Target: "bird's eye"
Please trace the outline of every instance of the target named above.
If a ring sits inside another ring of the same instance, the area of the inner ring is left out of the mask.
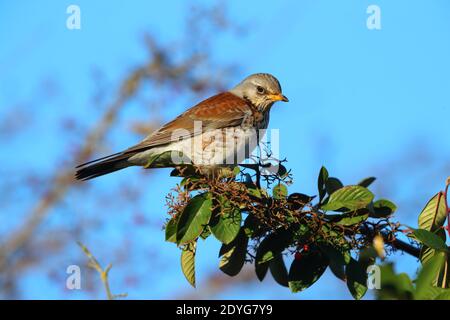
[[[265,89],[261,86],[257,86],[257,91],[260,95],[261,94],[265,93]]]

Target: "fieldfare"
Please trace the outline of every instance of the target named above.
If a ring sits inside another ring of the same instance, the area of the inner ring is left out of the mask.
[[[123,151],[85,163],[77,167],[76,178],[80,180],[86,180],[101,176],[131,166],[143,166],[147,168],[155,168],[187,163],[210,170],[233,164],[238,164],[249,157],[259,142],[259,131],[267,128],[269,120],[269,113],[272,106],[276,101],[289,101],[283,94],[279,81],[272,75],[265,73],[257,73],[249,76],[232,89],[227,92],[220,93],[205,100],[189,109],[145,138],[142,142]]]

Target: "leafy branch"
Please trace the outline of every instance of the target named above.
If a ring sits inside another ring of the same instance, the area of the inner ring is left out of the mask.
[[[385,255],[400,250],[419,258],[424,263],[438,253],[447,254],[443,224],[448,213],[447,198],[448,184],[445,192],[441,192],[428,203],[419,217],[419,229],[410,228],[392,220],[392,215],[398,209],[394,203],[386,199],[377,199],[369,189],[375,178],[369,177],[354,185],[345,186],[338,178],[330,177],[326,168],[322,167],[318,179],[318,197],[299,193],[288,193],[288,186],[292,181],[292,175],[281,162],[275,167],[256,165],[229,168],[228,175],[214,178],[204,177],[194,166],[186,165],[175,168],[171,175],[183,177],[182,181],[167,198],[170,217],[166,226],[166,240],[175,243],[182,251],[182,269],[189,283],[195,287],[195,257],[198,240],[213,236],[222,243],[219,255],[220,259],[219,268],[229,276],[237,275],[245,263],[253,263],[257,277],[261,282],[269,271],[277,282],[295,292],[303,291],[315,283],[329,266],[336,277],[346,282],[350,292],[356,300],[362,298],[367,290],[367,268],[378,259],[384,260]],[[448,288],[447,261],[439,285],[443,288]],[[410,243],[397,239],[399,234],[407,234]],[[267,185],[261,188],[261,180]],[[285,263],[290,263],[289,270]]]

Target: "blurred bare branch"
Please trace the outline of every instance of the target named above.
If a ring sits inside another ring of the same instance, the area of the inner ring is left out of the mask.
[[[2,235],[2,241],[0,245],[0,289],[5,296],[10,298],[19,293],[14,289],[17,276],[43,259],[42,255],[30,254],[30,248],[36,249],[37,245],[48,245],[48,242],[38,240],[47,225],[43,223],[56,208],[67,205],[69,191],[83,187],[83,197],[87,199],[88,186],[76,182],[73,177],[75,166],[92,158],[99,149],[107,143],[107,138],[120,120],[119,116],[132,100],[137,100],[142,93],[155,91],[160,95],[152,98],[152,102],[167,107],[167,100],[162,92],[173,100],[189,97],[193,99],[225,88],[228,77],[233,73],[233,68],[223,64],[219,67],[212,65],[212,42],[215,38],[206,33],[196,34],[192,32],[192,28],[199,28],[191,21],[183,34],[172,43],[166,43],[150,33],[144,35],[143,40],[149,54],[147,59],[136,66],[119,82],[116,96],[105,99],[106,92],[104,88],[94,93],[94,102],[102,105],[96,105],[96,110],[101,110],[101,114],[97,114],[98,119],[89,129],[84,127],[83,119],[63,115],[60,127],[67,133],[73,131],[78,147],[74,148],[73,144],[67,143],[67,150],[60,150],[64,162],[48,175],[44,175],[39,170],[39,176],[30,173],[29,181],[38,181],[37,185],[38,191],[29,199],[35,201],[28,210],[21,215],[20,222],[14,229]],[[201,9],[203,13],[198,23],[212,26],[206,29],[215,34],[226,31],[233,23],[225,23],[224,6],[221,4],[206,10]],[[147,134],[160,125],[163,118],[158,116],[158,110],[153,110],[152,118],[145,122],[137,122],[127,127],[140,134]],[[24,131],[19,127],[23,123],[9,122],[2,123],[0,129],[3,133],[12,135]],[[132,185],[107,192],[120,194],[126,197],[140,197],[141,193],[134,190]],[[46,81],[43,99],[53,97],[61,87],[56,84]],[[80,232],[82,223],[87,223],[79,218],[69,229],[73,232]],[[18,190],[31,187],[24,178],[15,181]],[[10,182],[4,185],[11,192],[2,194],[2,198],[13,195],[17,193]],[[91,199],[95,205],[105,204],[100,193]],[[63,237],[56,248],[61,249],[68,237]],[[20,172],[25,178],[31,170],[26,168]],[[46,254],[55,254],[52,250],[43,249]],[[199,8],[188,13],[187,22],[189,18]],[[85,136],[82,142],[78,141],[81,134]],[[99,72],[94,73],[98,81]],[[201,54],[198,50],[199,46],[203,49]],[[40,121],[34,118],[26,121]],[[80,210],[76,208],[69,208],[73,211]],[[54,235],[59,234],[55,228]],[[0,183],[0,188],[3,189],[3,183]]]
[[[99,274],[107,295],[108,300],[114,300],[118,298],[122,298],[127,297],[126,293],[117,294],[113,294],[110,289],[109,278],[108,279],[109,273],[112,267],[112,264],[108,264],[108,265],[104,270],[101,266],[97,260],[85,245],[84,245],[80,242],[78,242],[78,244],[88,258],[88,266],[93,269],[97,271]]]

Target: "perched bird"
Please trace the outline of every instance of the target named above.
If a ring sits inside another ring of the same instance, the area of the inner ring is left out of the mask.
[[[186,111],[148,136],[140,143],[121,152],[88,162],[77,167],[76,178],[80,180],[87,180],[113,172],[131,166],[143,166],[147,168],[173,166],[183,163],[188,163],[204,168],[208,171],[223,166],[240,163],[247,158],[258,144],[259,130],[267,128],[269,120],[269,113],[272,106],[276,101],[289,101],[283,94],[279,81],[272,75],[265,73],[258,73],[249,76],[232,89],[226,92],[220,93],[201,102]],[[168,162],[166,156],[169,152],[170,156]]]

